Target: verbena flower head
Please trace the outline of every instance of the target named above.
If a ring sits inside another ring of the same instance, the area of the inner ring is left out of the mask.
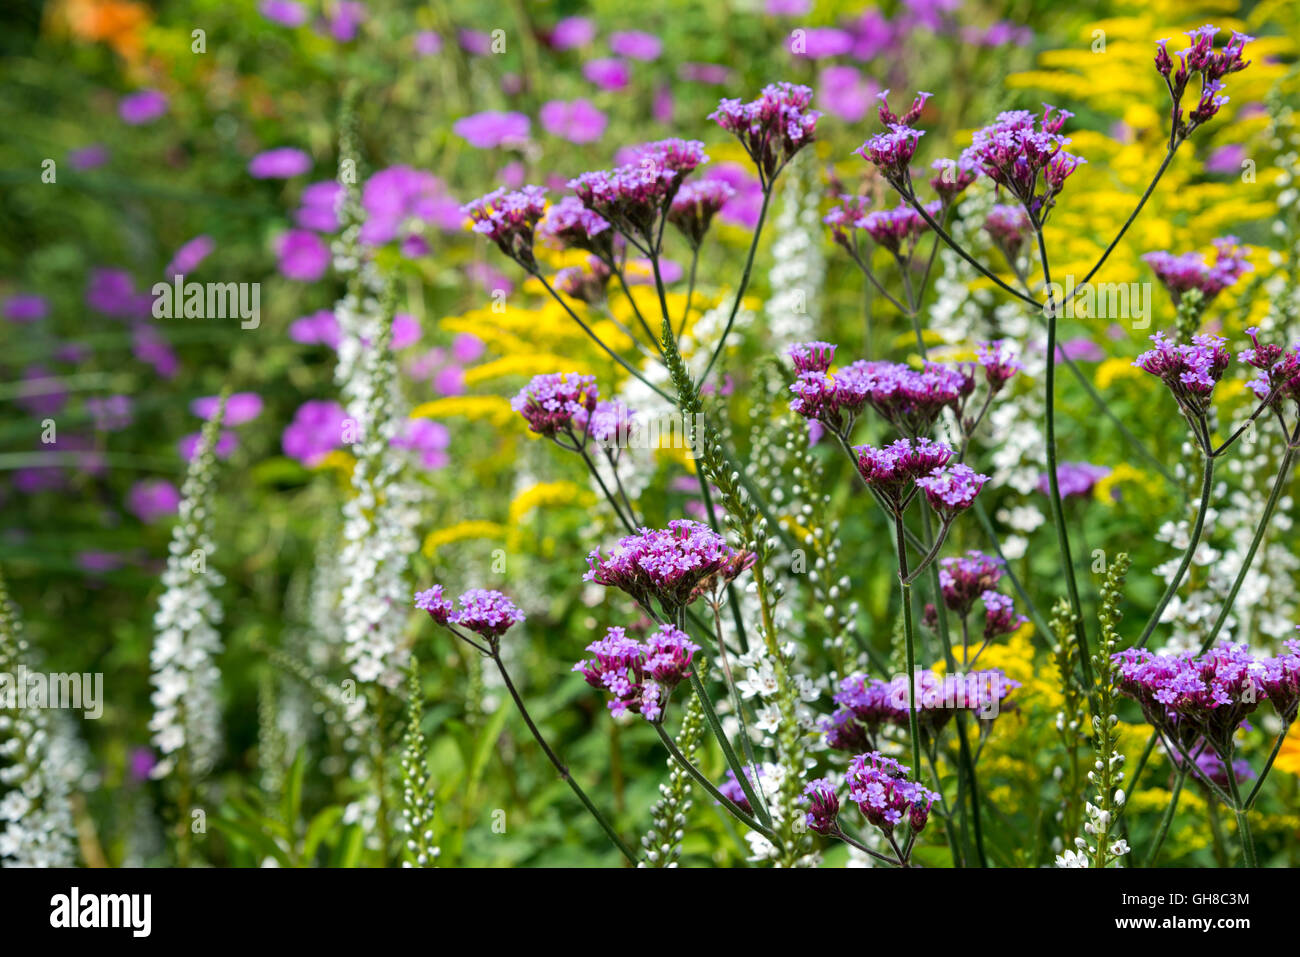
[[[698,249],[714,217],[735,195],[735,190],[728,184],[720,180],[709,179],[689,183],[683,186],[671,203],[668,219],[682,234],[693,248]]]
[[[977,361],[984,371],[986,381],[994,393],[998,392],[1016,373],[1023,370],[1023,365],[1011,351],[1007,340],[997,340],[992,342],[979,343],[976,348]]]
[[[1230,785],[1227,765],[1217,753],[1203,741],[1197,741],[1188,749],[1188,754],[1194,756],[1194,772],[1190,777],[1201,784],[1206,780],[1222,789],[1228,789]],[[1256,777],[1255,773],[1247,760],[1235,759],[1232,763],[1233,774],[1238,785]],[[1175,750],[1170,756],[1172,762],[1177,768],[1187,767],[1187,760]]]
[[[539,229],[540,234],[563,248],[575,248],[588,251],[607,264],[613,260],[615,234],[608,221],[584,205],[578,198],[570,196],[551,206]]]
[[[1300,343],[1288,350],[1278,344],[1261,344],[1258,337],[1259,331],[1257,327],[1250,327],[1246,331],[1252,342],[1252,348],[1243,351],[1239,356],[1240,360],[1261,371],[1248,385],[1261,401],[1268,400],[1273,407],[1280,410],[1283,399],[1291,399],[1300,409]]]
[[[1028,621],[1026,617],[1016,613],[1013,598],[992,590],[987,590],[980,595],[985,611],[985,624],[983,634],[985,641],[1013,633]]]
[[[861,218],[859,225],[875,242],[895,255],[906,258],[910,254],[921,235],[930,228],[928,222],[910,205],[905,203],[894,209],[874,211]],[[941,213],[941,202],[935,200],[926,206],[927,213],[934,219]]]
[[[1259,679],[1261,668],[1244,645],[1228,645],[1215,648],[1203,655],[1156,655],[1144,649],[1128,649],[1111,657],[1117,668],[1117,684],[1121,692],[1137,701],[1149,723],[1185,749],[1190,749],[1197,738],[1204,737],[1221,756],[1231,754],[1233,734],[1265,695]]]
[[[889,834],[905,821],[914,832],[920,832],[926,825],[930,808],[939,795],[907,779],[911,769],[876,751],[855,756],[850,763],[846,777],[850,800],[855,802],[868,822]]]
[[[995,204],[988,213],[983,227],[997,245],[1004,251],[1008,258],[1014,261],[1027,237],[1030,226],[1028,217],[1023,207],[1018,205]]]
[[[939,559],[939,583],[945,606],[964,618],[970,611],[976,600],[986,592],[995,588],[1002,576],[1003,560],[971,549],[965,556]]]
[[[584,173],[568,183],[585,206],[597,214],[646,251],[657,250],[659,217],[667,213],[687,174],[708,160],[702,142],[670,139],[646,144],[637,149],[637,159],[612,171],[596,171]]]
[[[1284,723],[1288,724],[1295,720],[1300,709],[1300,641],[1290,640],[1284,643],[1289,652],[1276,657],[1261,660],[1257,677],[1267,696]]]
[[[925,132],[901,123],[889,124],[886,131],[872,136],[854,152],[875,166],[889,183],[901,192],[907,192],[910,175],[910,163],[915,154],[919,139]]]
[[[643,528],[636,534],[622,538],[605,558],[597,548],[588,556],[589,568],[583,580],[621,589],[646,608],[655,599],[671,614],[688,605],[702,595],[735,578],[752,565],[756,558],[755,554],[731,548],[721,536],[704,524],[690,520],[674,520],[662,531]]]
[[[931,165],[938,173],[930,179],[930,186],[939,195],[942,206],[946,208],[952,204],[955,198],[978,179],[979,169],[969,159],[959,157],[959,159],[942,158],[934,161]]]
[[[977,473],[965,464],[958,464],[947,468],[939,469],[916,481],[917,486],[922,489],[930,506],[940,515],[943,521],[950,521],[973,504],[980,491],[989,480],[989,476]]]
[[[610,268],[602,259],[591,255],[585,265],[565,268],[556,273],[555,284],[558,289],[573,298],[590,304],[601,303],[606,297],[606,291],[611,274]]]
[[[589,415],[584,408],[575,413],[573,423],[574,433],[585,434],[598,443],[610,448],[618,443],[620,436],[626,436],[630,427],[630,422],[635,413],[619,400],[598,402],[594,410]]]
[[[573,433],[575,416],[594,411],[598,400],[598,392],[594,376],[571,373],[553,373],[535,376],[511,401],[511,408],[523,416],[532,432],[550,438],[562,433]]]
[[[905,436],[917,436],[929,431],[945,406],[957,408],[974,385],[960,370],[928,362],[920,372],[902,364],[859,360],[837,373],[835,377],[841,405],[867,404]]]
[[[1236,237],[1228,235],[1214,240],[1215,260],[1212,266],[1199,254],[1192,252],[1174,255],[1166,251],[1153,251],[1141,257],[1153,270],[1170,295],[1176,305],[1181,303],[1183,294],[1192,289],[1198,290],[1203,295],[1205,307],[1223,290],[1235,285],[1240,276],[1254,268],[1247,259],[1249,247],[1240,245]]]
[[[1008,190],[1041,224],[1052,207],[1066,180],[1085,161],[1063,149],[1071,141],[1059,133],[1072,113],[1045,104],[1041,118],[1028,111],[1009,111],[999,114],[994,123],[975,132],[971,146],[962,155],[963,160],[977,166],[999,186]]]
[[[822,113],[809,109],[813,94],[809,87],[785,82],[766,86],[757,99],[746,103],[736,99],[723,99],[709,118],[737,137],[757,167],[762,183],[769,184],[790,159],[815,139],[816,124]]]
[[[664,625],[641,642],[629,638],[622,627],[611,627],[604,638],[589,645],[587,651],[594,657],[574,664],[573,670],[582,673],[588,685],[608,691],[614,697],[607,705],[616,717],[628,712],[641,714],[654,724],[662,721],[664,705],[673,689],[690,675],[690,667],[694,653],[700,650],[685,633],[671,625]]]
[[[1220,30],[1208,24],[1186,33],[1192,44],[1177,55],[1177,69],[1167,47],[1169,39],[1157,40],[1156,69],[1165,80],[1170,94],[1173,125],[1172,137],[1176,141],[1186,137],[1198,126],[1213,118],[1228,101],[1229,97],[1220,95],[1225,88],[1223,80],[1227,75],[1245,69],[1251,62],[1243,59],[1244,47],[1253,37],[1234,32],[1220,52],[1214,52],[1214,40]],[[1183,98],[1193,74],[1200,74],[1200,88],[1197,104],[1184,120]]]
[[[1057,464],[1057,483],[1061,498],[1080,497],[1088,495],[1101,480],[1112,474],[1112,470],[1105,466],[1084,462],[1064,461]],[[1050,495],[1050,482],[1048,474],[1045,472],[1040,475],[1036,487],[1041,494]]]
[[[831,197],[835,204],[823,218],[823,223],[831,227],[833,238],[835,242],[851,252],[855,249],[849,230],[863,228],[870,200],[865,197],[848,194],[838,194]]]
[[[531,273],[536,271],[537,266],[533,251],[535,227],[545,213],[545,189],[537,186],[525,186],[522,190],[511,192],[499,189],[462,207],[462,213],[470,217],[473,223],[473,231],[493,241],[501,251]]]
[[[525,616],[506,595],[496,590],[470,589],[458,596],[459,610],[453,611],[451,601],[444,598],[441,586],[436,585],[415,595],[415,606],[428,612],[435,622],[444,625],[462,627],[483,637],[494,647],[499,639],[508,629],[525,620]]]
[[[952,449],[942,443],[923,438],[913,440],[904,438],[880,449],[865,445],[856,447],[858,471],[867,485],[878,492],[887,503],[896,510],[901,510],[908,500],[912,485],[948,462],[954,454]]]
[[[1133,364],[1163,381],[1186,413],[1193,417],[1202,416],[1208,410],[1213,390],[1230,363],[1232,357],[1225,347],[1226,338],[1205,334],[1193,336],[1191,344],[1175,343],[1168,340],[1163,332],[1150,337],[1155,347],[1139,356]]]
[[[804,801],[808,806],[806,822],[810,830],[822,835],[827,835],[836,831],[840,802],[834,786],[827,778],[819,778],[808,782],[803,790]]]
[[[414,603],[416,608],[427,612],[436,623],[446,625],[454,609],[454,603],[450,600],[443,597],[443,589],[441,585],[434,585],[429,589],[416,593]]]
[[[732,770],[728,769],[726,773],[726,780],[718,786],[718,791],[748,814],[753,814],[753,809],[746,795],[742,786]],[[764,775],[763,767],[755,765],[747,765],[742,768],[751,787],[757,788]]]
[[[833,361],[836,345],[821,341],[810,341],[793,344],[789,349],[788,353],[796,371],[801,374],[806,373],[827,373]]]
[[[918,92],[908,110],[900,116],[894,114],[888,104],[889,89],[884,89],[875,96],[880,102],[878,109],[878,115],[882,124],[889,126],[897,124],[910,124],[919,119],[928,100],[934,94],[927,92]]]

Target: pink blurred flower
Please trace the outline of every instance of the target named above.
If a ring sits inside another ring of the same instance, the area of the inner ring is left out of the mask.
[[[311,282],[320,278],[325,272],[330,262],[330,253],[328,247],[312,232],[300,229],[291,229],[282,236],[277,244],[278,268],[282,275],[291,280]]]
[[[162,117],[167,112],[168,100],[164,93],[152,89],[146,89],[125,96],[119,101],[118,110],[120,118],[129,125],[143,125],[151,123]]]
[[[618,59],[606,58],[589,60],[582,67],[583,74],[586,79],[605,91],[616,91],[624,89],[628,84],[630,77],[630,72],[626,63]]]
[[[2,309],[4,318],[12,322],[23,323],[38,321],[48,316],[49,306],[48,302],[44,297],[34,294],[20,294],[11,295],[3,301]]]
[[[176,513],[180,502],[180,495],[175,485],[167,480],[138,480],[129,490],[126,502],[127,509],[145,524],[150,524],[159,519]]]
[[[264,404],[260,395],[249,392],[236,392],[229,396],[223,418],[223,425],[232,427],[241,425],[256,418],[262,412]],[[205,420],[209,420],[216,413],[219,402],[219,396],[213,395],[198,398],[192,401],[190,407],[192,413]]]
[[[265,179],[286,179],[306,173],[311,169],[312,163],[310,156],[304,151],[290,147],[281,147],[262,152],[254,156],[248,164],[248,171],[254,178]]]
[[[215,244],[211,237],[206,235],[200,235],[182,245],[174,254],[171,261],[164,269],[164,275],[169,278],[190,273],[199,266],[204,259],[214,250]]]
[[[554,100],[543,104],[539,113],[541,125],[550,134],[577,144],[589,143],[601,139],[608,122],[606,115],[586,99],[577,99],[569,102]]]
[[[303,6],[294,0],[263,0],[258,9],[265,18],[283,26],[292,27],[297,27],[306,22],[307,12]]]
[[[337,320],[332,310],[321,310],[295,320],[289,325],[289,339],[299,343],[311,345],[324,345],[337,350],[340,340],[340,331]]]
[[[230,457],[237,445],[237,439],[233,432],[223,429],[218,436],[214,449],[214,455],[222,461]],[[202,436],[200,432],[195,432],[184,436],[178,444],[178,450],[181,457],[187,462],[192,460],[197,451]]]
[[[553,49],[560,51],[583,47],[591,43],[595,35],[595,27],[591,20],[584,17],[572,16],[559,20],[549,35],[549,44]]]
[[[643,61],[652,61],[657,59],[662,51],[662,43],[658,37],[642,31],[625,31],[612,33],[609,38],[610,49],[617,55],[631,59]]]
[[[335,402],[324,400],[310,400],[298,408],[292,421],[282,434],[282,447],[286,456],[297,460],[309,467],[315,467],[331,451],[343,445],[343,429],[347,416],[342,406]]]
[[[485,111],[460,118],[453,124],[452,131],[478,149],[493,149],[527,140],[532,125],[526,115],[516,112]]]

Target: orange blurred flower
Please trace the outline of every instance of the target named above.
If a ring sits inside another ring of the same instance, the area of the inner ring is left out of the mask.
[[[106,43],[128,62],[137,62],[142,50],[141,32],[151,17],[146,5],[128,0],[62,0],[54,9],[52,16],[55,23],[65,26],[71,34],[82,40]]]

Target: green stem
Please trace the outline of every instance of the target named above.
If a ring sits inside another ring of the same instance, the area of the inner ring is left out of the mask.
[[[911,602],[911,586],[908,581],[908,567],[902,514],[895,513],[896,542],[898,557],[900,591],[903,609],[905,646],[909,709],[909,731],[911,742],[914,778],[919,781],[921,774],[921,755],[919,721],[916,705],[914,630]]]
[[[1232,768],[1231,754],[1225,762],[1229,786],[1234,806],[1233,808],[1238,827],[1238,836],[1241,843],[1246,866],[1252,868],[1258,868],[1258,863],[1255,847],[1248,818],[1248,809],[1241,799],[1235,773]]]
[[[720,720],[704,686],[697,674],[693,672],[690,678],[692,687],[700,701],[711,730],[721,747],[726,761],[742,790],[752,809],[770,825],[770,818],[757,796],[721,724]]]
[[[1136,644],[1139,649],[1144,646],[1157,626],[1164,611],[1176,593],[1192,561],[1203,532],[1205,518],[1212,490],[1215,457],[1206,452],[1204,460],[1203,476],[1198,510],[1188,545],[1183,555],[1180,565],[1146,624]]]
[[[1045,393],[1045,424],[1048,479],[1053,518],[1069,597],[1085,683],[1091,689],[1093,684],[1092,670],[1087,638],[1065,520],[1057,470],[1057,449],[1055,423],[1055,374],[1057,343],[1057,306],[1050,292],[1047,303],[1048,323]],[[1034,220],[1045,285],[1051,287],[1050,270],[1042,230]]]
[[[1186,776],[1186,769],[1181,769],[1176,772],[1171,798],[1160,823],[1153,845],[1146,862],[1146,867],[1153,867],[1165,840],[1174,816],[1175,811]]]
[[[702,787],[735,817],[752,830],[763,835],[775,845],[780,845],[780,840],[774,832],[756,821],[734,802],[721,793],[715,785],[693,764],[685,758],[665,730],[658,724],[654,724],[655,728],[665,746],[673,757],[695,780]]]
[[[701,384],[707,382],[710,372],[722,352],[748,286],[754,261],[768,209],[773,186],[769,182],[763,192],[763,197],[758,218],[739,286],[726,324],[717,344],[703,373],[698,379]]]
[[[636,856],[614,829],[605,817],[594,805],[583,790],[572,777],[566,767],[551,748],[532,720],[498,652],[494,649],[490,656],[494,662],[516,706],[533,736],[562,779],[566,782],[589,812],[595,818],[610,840],[630,863],[634,865],[638,862]]]

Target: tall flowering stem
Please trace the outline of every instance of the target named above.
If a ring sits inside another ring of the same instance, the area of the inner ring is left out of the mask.
[[[1119,610],[1125,576],[1130,565],[1129,555],[1120,552],[1109,565],[1101,591],[1099,647],[1095,658],[1096,674],[1094,687],[1095,709],[1092,720],[1096,760],[1087,778],[1096,788],[1095,802],[1085,805],[1088,852],[1095,868],[1103,868],[1128,852],[1126,841],[1111,839],[1119,813],[1125,803],[1123,757],[1118,750],[1115,665],[1112,658],[1118,637],[1117,626],[1121,616]]]
[[[212,769],[220,742],[220,709],[217,697],[220,675],[214,658],[222,647],[217,625],[222,621],[222,609],[213,592],[223,581],[221,574],[207,566],[215,547],[212,536],[212,509],[216,444],[229,392],[228,388],[221,393],[215,412],[206,423],[182,487],[182,498],[163,577],[164,588],[154,619],[156,638],[150,654],[155,712],[150,725],[154,743],[163,756],[152,772],[158,778],[174,775],[178,790],[178,864],[188,867],[191,848],[191,811],[196,783]]]
[[[73,867],[76,862],[76,833],[65,771],[52,760],[57,731],[54,713],[33,704],[20,708],[11,688],[0,699],[0,774],[0,867]],[[0,673],[13,677],[28,660],[28,648],[18,610],[9,597],[4,577],[0,574]]]
[[[442,586],[436,585],[415,595],[415,606],[427,612],[436,623],[493,661],[516,707],[533,737],[561,778],[571,789],[627,861],[633,865],[637,863],[636,855],[593,803],[546,740],[534,722],[501,657],[500,639],[510,628],[524,620],[524,614],[501,592],[472,589],[460,595],[458,612],[451,600],[443,597]]]
[[[418,658],[412,656],[408,665],[407,718],[402,757],[402,776],[403,794],[402,813],[406,834],[405,848],[406,867],[434,867],[440,852],[436,844],[432,830],[434,817],[433,786],[428,769],[425,738],[421,726],[424,713],[424,699],[420,681]]]

